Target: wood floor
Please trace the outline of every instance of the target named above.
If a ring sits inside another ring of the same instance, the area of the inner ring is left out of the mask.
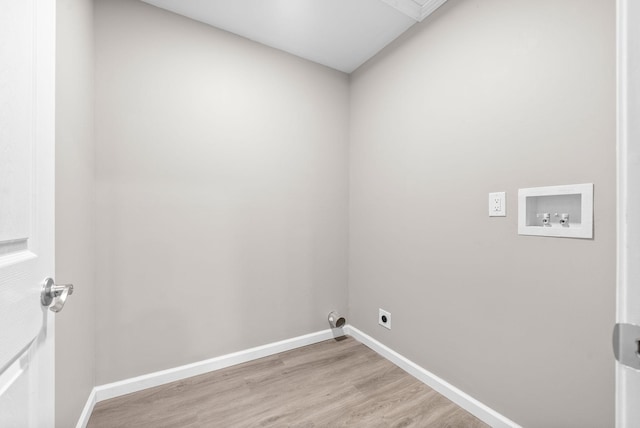
[[[221,370],[101,402],[96,405],[88,425],[89,428],[137,427],[231,427],[458,427],[465,428],[488,427],[482,422],[352,338],[330,340]]]

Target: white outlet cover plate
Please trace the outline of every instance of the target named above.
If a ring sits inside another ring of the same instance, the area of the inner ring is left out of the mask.
[[[502,217],[506,216],[506,192],[494,192],[489,194],[489,217]]]
[[[382,309],[379,309],[378,324],[388,329],[391,329],[391,316],[390,312],[388,312]],[[382,320],[383,315],[387,317],[387,321],[385,324]]]

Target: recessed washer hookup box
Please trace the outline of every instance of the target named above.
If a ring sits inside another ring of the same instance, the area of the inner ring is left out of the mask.
[[[518,189],[518,234],[523,235],[558,237],[581,238],[589,239],[593,238],[593,183]]]

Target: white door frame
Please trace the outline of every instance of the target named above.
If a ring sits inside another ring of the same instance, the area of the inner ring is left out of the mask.
[[[617,274],[617,300],[616,323],[622,323],[640,325],[640,3],[636,0],[617,0],[617,21],[616,25],[617,41],[617,146],[618,155],[617,176],[618,207],[617,224],[618,235]],[[640,372],[616,362],[616,428],[640,428]]]

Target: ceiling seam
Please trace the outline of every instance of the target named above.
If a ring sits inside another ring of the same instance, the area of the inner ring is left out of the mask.
[[[422,7],[413,0],[379,0],[390,6],[412,19],[419,22],[422,15]]]
[[[379,0],[381,1],[397,10],[415,21],[420,22],[426,18],[447,1],[445,0],[427,0],[422,6],[414,0]]]
[[[417,20],[420,21],[420,22],[426,18],[447,1],[448,0],[428,0],[422,7],[421,13],[421,17]]]

